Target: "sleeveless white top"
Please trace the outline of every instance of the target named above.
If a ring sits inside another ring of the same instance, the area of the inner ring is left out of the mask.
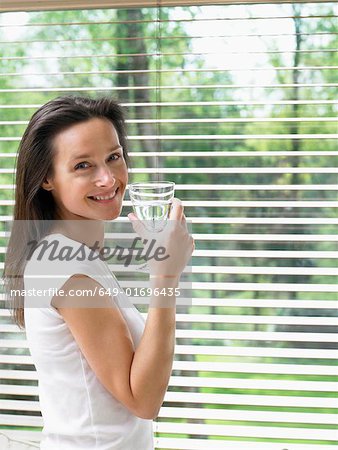
[[[94,279],[106,289],[121,288],[105,262],[100,259],[79,261],[49,261],[47,250],[39,262],[39,247],[27,263],[24,274],[25,300],[25,321],[27,338],[32,358],[38,374],[40,403],[44,424],[41,450],[136,450],[154,450],[152,421],[136,417],[122,404],[110,394],[100,382],[88,364],[63,318],[51,304],[54,294],[50,288],[60,289],[69,277],[75,274],[84,274]],[[112,303],[118,306],[129,328],[135,349],[139,344],[145,325],[143,317],[123,292],[112,299]],[[43,239],[51,242],[56,239],[60,246],[66,246],[74,249],[85,248],[86,254],[90,252],[89,248],[60,234],[52,234]],[[33,288],[47,291],[46,295],[40,296],[27,295],[28,290]],[[112,348],[111,352],[118,352],[119,348]]]

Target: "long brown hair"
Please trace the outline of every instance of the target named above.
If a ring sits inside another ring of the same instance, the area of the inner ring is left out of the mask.
[[[51,221],[56,219],[56,205],[51,193],[41,187],[46,177],[53,175],[53,158],[54,154],[53,141],[56,135],[73,125],[95,118],[105,118],[113,124],[117,132],[127,166],[129,166],[124,115],[122,109],[118,103],[110,98],[93,99],[85,97],[66,96],[57,98],[46,103],[33,114],[20,143],[16,167],[16,184],[14,214],[12,227],[6,255],[3,275],[6,299],[9,303],[14,321],[19,327],[24,328],[24,296],[10,294],[24,290],[23,276],[29,248],[26,243],[34,240],[38,241],[48,233]]]

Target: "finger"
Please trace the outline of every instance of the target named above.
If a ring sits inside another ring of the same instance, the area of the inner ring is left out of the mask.
[[[144,237],[145,237],[146,234],[146,230],[144,226],[134,213],[130,213],[129,212],[128,217],[132,224],[134,230],[139,236]]]
[[[177,220],[177,221],[181,220],[184,208],[182,203],[180,199],[174,198],[172,203],[171,208],[169,219],[172,220]]]
[[[189,234],[189,229],[188,227],[187,220],[184,214],[183,213],[181,221],[181,225]]]

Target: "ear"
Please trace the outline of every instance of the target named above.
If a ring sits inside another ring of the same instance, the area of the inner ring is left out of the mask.
[[[46,177],[41,185],[42,188],[48,191],[50,191],[54,189],[52,182],[48,179]]]

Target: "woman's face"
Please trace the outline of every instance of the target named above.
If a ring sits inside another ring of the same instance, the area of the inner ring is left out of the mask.
[[[95,118],[75,125],[57,135],[54,139],[54,159],[53,164],[54,174],[43,183],[42,187],[51,192],[56,202],[60,218],[66,220],[88,219],[101,220],[111,220],[118,217],[122,208],[122,202],[128,180],[127,166],[123,157],[123,150],[120,145],[118,135],[112,123],[105,119]]]

